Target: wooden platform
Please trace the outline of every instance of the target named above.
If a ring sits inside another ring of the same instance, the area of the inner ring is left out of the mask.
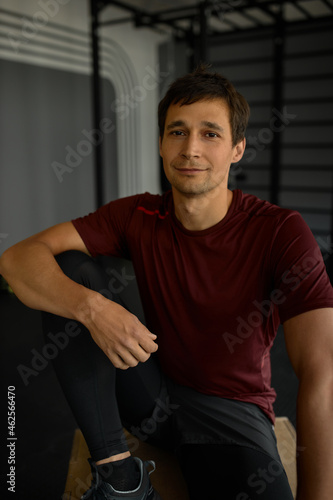
[[[127,438],[129,442],[129,446],[134,456],[138,456],[143,460],[154,460],[157,465],[157,469],[151,476],[151,482],[159,493],[163,496],[163,500],[188,500],[186,488],[176,457],[171,453],[161,450],[146,443],[140,442],[139,446],[132,446],[139,441],[127,432]],[[63,500],[79,500],[81,495],[89,488],[91,480],[90,467],[88,462],[89,452],[81,431],[77,429],[75,432],[72,450]],[[276,419],[276,425],[275,429],[277,437],[279,452],[289,480],[295,498],[296,495],[296,433],[294,428],[288,418],[281,417]]]
[[[294,498],[296,498],[297,481],[296,464],[296,433],[295,429],[287,417],[280,417],[276,419],[275,431],[277,438],[278,450],[288,478]]]

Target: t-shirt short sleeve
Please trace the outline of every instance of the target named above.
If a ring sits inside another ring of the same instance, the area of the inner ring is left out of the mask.
[[[272,296],[278,306],[281,323],[294,316],[318,308],[333,307],[333,290],[327,273],[325,264],[319,247],[310,229],[298,212],[290,211],[283,223],[279,225],[272,243],[271,260],[272,264],[273,288]]]
[[[74,226],[80,235],[91,255],[95,257],[98,255],[112,255],[126,258],[130,258],[128,249],[126,232],[134,210],[140,198],[139,194],[110,202],[89,215],[72,220]]]

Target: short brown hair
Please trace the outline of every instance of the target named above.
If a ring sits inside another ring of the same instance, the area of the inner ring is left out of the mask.
[[[188,105],[201,100],[222,99],[227,103],[230,115],[230,123],[232,135],[233,145],[239,143],[244,137],[250,114],[250,109],[246,100],[235,88],[229,80],[218,73],[208,71],[209,65],[200,65],[196,70],[177,79],[170,85],[166,94],[159,104],[158,109],[158,121],[160,137],[163,138],[166,117],[168,109],[171,104],[175,104]]]

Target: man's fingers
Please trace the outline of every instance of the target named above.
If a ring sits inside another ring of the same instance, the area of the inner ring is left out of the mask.
[[[123,355],[125,359],[120,355],[113,352],[111,352],[109,356],[108,356],[110,360],[114,367],[118,369],[127,370],[128,368],[137,366],[138,362],[138,360],[137,360],[127,352],[127,353]]]
[[[118,304],[107,301],[107,306],[105,309],[105,314],[100,314],[94,324],[95,328],[90,328],[91,335],[97,344],[105,353],[116,368],[123,369],[136,366],[140,362],[144,362],[148,360],[151,354],[157,351],[158,347],[156,343],[157,336],[149,331],[139,320],[136,316],[126,310]]]
[[[157,351],[158,347],[157,343],[151,338],[147,337],[146,338],[142,338],[140,341],[139,346],[140,347],[149,355]]]
[[[111,360],[111,353],[109,357],[112,362],[116,368],[125,369],[137,366],[139,362],[145,363],[150,357],[152,352],[156,351],[158,347],[155,343],[153,349],[149,343],[150,352],[147,352],[146,348],[140,345],[133,346],[128,348],[119,350],[116,354],[114,352]]]
[[[132,362],[131,356],[138,362],[146,362],[150,357],[152,352],[156,351],[158,347],[154,342],[152,346],[150,341],[143,344],[145,345],[137,344],[139,345],[133,345],[127,349],[130,356],[126,356],[127,352],[122,352],[118,354],[123,358],[126,363],[130,364],[130,366],[136,366],[130,363]]]
[[[130,348],[120,348],[116,353],[113,351],[110,352],[108,357],[116,368],[125,369],[137,366],[139,362],[145,363],[150,357],[152,355],[149,353],[139,345],[137,345]]]
[[[132,337],[129,337],[126,341],[124,338],[124,344],[135,356],[140,355],[140,351],[136,348],[142,348],[146,353],[150,354],[157,351],[158,347],[156,342],[157,336],[149,331],[144,325],[140,324],[140,327],[133,332],[132,333]]]

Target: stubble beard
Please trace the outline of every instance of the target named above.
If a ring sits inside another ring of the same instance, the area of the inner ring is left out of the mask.
[[[227,175],[227,171],[221,178],[215,179],[210,175],[209,169],[203,171],[206,172],[207,178],[203,180],[198,179],[194,176],[183,174],[181,179],[176,172],[171,174],[168,179],[172,187],[182,194],[193,197],[194,196],[207,195],[210,193],[212,194],[219,185],[224,182]],[[186,166],[189,168],[200,168],[200,165],[190,165]],[[175,167],[175,164],[170,166]]]

